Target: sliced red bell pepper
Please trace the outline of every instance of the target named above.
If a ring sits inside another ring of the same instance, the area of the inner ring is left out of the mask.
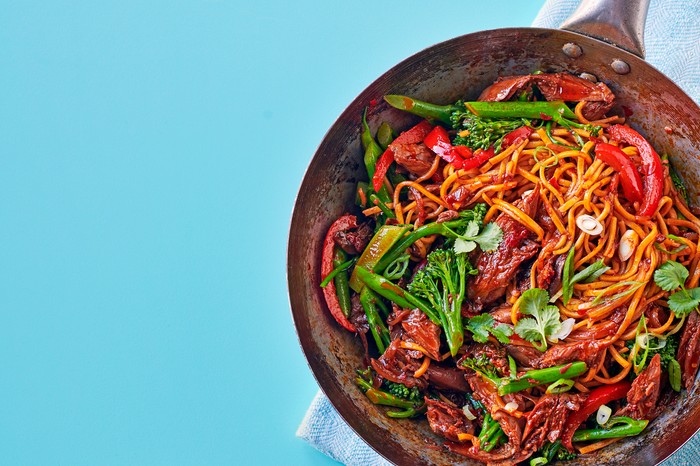
[[[335,233],[357,227],[357,220],[355,216],[349,214],[345,214],[339,218],[330,226],[323,243],[321,267],[321,281],[334,269],[333,259],[335,244],[334,237]],[[332,315],[338,323],[348,330],[353,332],[357,331],[356,327],[346,318],[341,308],[336,292],[335,283],[331,280],[323,290],[324,296],[329,309]]]
[[[463,161],[462,166],[463,169],[467,170],[478,167],[482,165],[488,160],[494,156],[495,154],[493,146],[491,146],[486,150],[477,150],[474,154],[472,158],[466,159]]]
[[[440,126],[436,126],[432,130],[425,138],[423,142],[427,145],[426,146],[448,163],[452,163],[454,167],[458,169],[462,167],[463,158],[451,143],[449,136],[444,128]]]
[[[595,147],[595,151],[596,157],[616,170],[620,175],[620,180],[626,198],[633,202],[641,202],[643,199],[643,188],[641,176],[639,174],[636,167],[629,156],[618,147],[607,143],[598,143]]]
[[[506,148],[514,144],[519,144],[528,139],[530,135],[534,132],[534,129],[528,126],[523,126],[505,135],[502,140],[501,148]]]
[[[561,439],[563,444],[569,451],[573,451],[572,439],[575,432],[578,428],[588,417],[599,409],[602,405],[625,397],[630,389],[631,385],[629,381],[624,380],[614,384],[601,386],[594,389],[590,392],[588,397],[579,410],[572,413],[569,417],[566,424],[563,429]]]
[[[663,166],[660,158],[646,139],[636,131],[627,126],[618,124],[607,128],[608,134],[615,140],[636,146],[639,152],[642,161],[643,187],[644,185],[643,199],[637,215],[643,217],[651,217],[655,212],[658,206],[663,193],[664,182],[663,177]]]
[[[384,178],[390,166],[394,161],[394,155],[393,148],[398,145],[407,144],[416,144],[422,142],[428,134],[433,129],[433,125],[425,119],[412,128],[402,133],[396,138],[392,142],[387,148],[377,162],[375,172],[372,181],[373,188],[378,192],[382,187]]]

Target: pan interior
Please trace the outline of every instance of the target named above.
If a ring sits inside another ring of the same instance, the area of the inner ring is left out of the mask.
[[[413,117],[391,108],[381,100],[382,95],[397,93],[436,103],[448,103],[461,99],[475,99],[481,90],[500,76],[527,74],[537,70],[552,72],[590,73],[610,86],[617,98],[615,112],[629,114],[628,123],[648,138],[660,154],[668,154],[672,164],[677,167],[689,190],[691,204],[698,206],[700,170],[700,108],[660,72],[635,56],[593,39],[566,31],[523,28],[493,30],[462,36],[427,49],[405,60],[380,77],[358,96],[331,127],[312,159],[300,189],[292,219],[288,248],[288,284],[293,315],[301,345],[317,381],[340,414],[363,439],[383,456],[397,465],[477,464],[437,448],[428,448],[428,443],[442,443],[431,433],[426,421],[389,419],[357,389],[353,381],[356,368],[361,368],[363,352],[360,341],[336,324],[327,311],[319,286],[321,243],[329,224],[353,206],[355,183],[366,177],[361,160],[360,119],[363,108],[373,100],[379,103],[370,111],[369,122],[374,132],[381,121],[388,121],[394,128],[406,128],[414,121]],[[581,455],[575,464],[595,465],[610,464],[656,465],[682,445],[700,426],[700,405],[695,394],[684,393],[675,405],[654,421],[643,435],[615,443],[592,456]],[[562,46],[570,41],[578,44],[584,52],[579,58],[571,58],[562,53]],[[626,75],[615,74],[610,65],[614,59],[623,59],[632,70]]]

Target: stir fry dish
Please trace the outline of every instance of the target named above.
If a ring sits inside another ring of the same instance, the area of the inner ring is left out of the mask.
[[[700,352],[700,220],[687,204],[687,190],[664,154],[659,155],[641,133],[625,124],[625,117],[611,114],[616,97],[606,85],[565,73],[504,77],[483,91],[477,101],[439,105],[400,95],[383,96],[387,104],[421,118],[411,128],[393,128],[385,122],[372,131],[364,114],[360,131],[368,179],[357,184],[356,210],[332,221],[322,246],[321,287],[331,315],[364,345],[365,364],[357,369],[356,386],[391,418],[425,418],[440,441],[436,447],[488,464],[527,464],[538,466],[591,453],[623,438],[638,435],[695,380]]]

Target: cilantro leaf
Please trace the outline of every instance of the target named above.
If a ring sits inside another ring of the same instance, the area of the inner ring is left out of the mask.
[[[560,314],[559,309],[553,305],[549,305],[549,293],[545,290],[538,288],[533,288],[524,292],[521,297],[520,306],[520,313],[531,316],[519,320],[515,327],[515,332],[522,338],[532,343],[539,351],[545,351],[547,347],[547,338],[558,331],[561,327]]]
[[[466,238],[471,239],[479,234],[480,225],[476,221],[472,220],[467,223],[467,226],[465,232],[461,235]]]
[[[473,251],[477,246],[476,242],[470,240],[466,240],[460,237],[455,239],[454,245],[454,249],[455,253],[459,254],[466,253]]]
[[[513,334],[513,330],[508,325],[500,324],[494,327],[495,321],[493,317],[489,314],[484,313],[480,315],[470,318],[466,326],[473,334],[473,340],[480,343],[485,343],[488,339],[489,334],[493,335],[497,340],[503,344],[511,343],[509,337]]]
[[[686,290],[681,290],[669,296],[668,301],[669,308],[678,316],[684,316],[697,309],[700,304],[700,288],[694,288]]]
[[[483,229],[479,235],[473,238],[473,241],[477,242],[482,250],[486,252],[492,251],[498,248],[503,237],[503,232],[499,225],[492,222],[485,225]]]
[[[660,267],[654,272],[654,281],[659,287],[665,291],[671,291],[678,288],[682,288],[684,286],[685,282],[689,275],[688,270],[681,264],[675,261],[669,260]]]

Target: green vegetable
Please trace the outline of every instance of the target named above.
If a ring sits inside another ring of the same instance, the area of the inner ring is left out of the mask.
[[[679,237],[671,234],[667,234],[666,237],[680,244],[678,247],[670,251],[667,250],[662,246],[658,243],[654,242],[654,247],[659,250],[670,255],[674,255],[687,248],[687,244],[683,243]]]
[[[340,247],[335,247],[333,260],[334,270],[338,270],[338,272],[334,278],[334,283],[336,290],[336,294],[338,298],[339,305],[345,317],[349,319],[352,308],[349,285],[348,274],[345,269],[341,269],[343,264],[347,263],[347,257],[344,251]]]
[[[545,351],[547,347],[547,338],[553,334],[560,330],[561,326],[559,309],[555,306],[549,304],[549,293],[545,290],[538,288],[531,288],[523,293],[520,300],[520,312],[524,315],[533,316],[520,319],[515,327],[515,332],[524,339],[532,343],[534,347],[541,351]]]
[[[426,236],[437,234],[453,240],[466,231],[471,221],[475,222],[479,225],[483,225],[483,218],[486,214],[487,208],[486,204],[481,203],[475,205],[473,209],[461,211],[458,218],[454,220],[440,223],[434,222],[421,226],[410,233],[404,236],[389,249],[374,266],[373,270],[378,273],[382,273],[386,268],[390,264],[400,256],[416,241]]]
[[[464,333],[461,312],[462,303],[465,297],[465,291],[467,275],[473,275],[477,273],[476,269],[470,264],[465,254],[458,254],[452,250],[438,249],[428,255],[426,266],[417,272],[409,286],[409,292],[428,300],[437,311],[452,356],[456,355],[463,342]]]
[[[389,393],[399,398],[407,399],[408,400],[414,402],[422,403],[423,397],[420,391],[417,387],[409,388],[402,384],[386,380],[384,382],[385,387],[387,388]]]
[[[559,379],[553,383],[548,386],[545,393],[552,394],[557,394],[567,392],[573,387],[575,381],[568,379]]]
[[[462,111],[453,112],[451,125],[461,133],[467,133],[462,136],[459,135],[452,140],[453,145],[463,145],[475,150],[480,149],[486,150],[493,145],[496,152],[501,150],[503,137],[507,134],[523,126],[530,125],[530,121],[519,118],[517,119],[489,119],[478,117],[465,109]]]
[[[386,122],[382,122],[379,127],[376,134],[378,145],[385,151],[389,145],[395,138],[397,136],[396,133],[390,125]]]
[[[669,174],[673,184],[676,190],[684,200],[687,204],[688,200],[688,194],[687,189],[683,181],[680,177],[677,171],[673,165],[669,163]],[[664,159],[668,159],[666,155],[664,155]]]
[[[529,462],[530,466],[539,466],[549,464],[556,460],[560,460],[564,461],[576,459],[577,455],[574,453],[570,453],[566,448],[562,448],[561,440],[557,439],[554,443],[546,442]]]
[[[656,354],[660,354],[660,365],[662,369],[670,371],[670,365],[675,359],[679,344],[679,334],[673,334],[665,337],[665,345],[662,346],[661,337],[647,333],[646,324],[646,318],[642,316],[638,325],[635,339],[626,341],[626,346],[630,349],[633,355],[633,363],[636,375],[647,366],[652,357]],[[638,344],[638,340],[641,335],[646,335],[646,349],[642,349]]]
[[[657,285],[665,291],[671,291],[680,288],[680,290],[670,295],[667,300],[670,309],[678,316],[684,316],[697,309],[700,304],[700,288],[685,289],[685,282],[690,274],[683,264],[670,260],[666,262],[654,272],[654,280]]]
[[[679,362],[674,358],[669,360],[668,368],[669,382],[673,390],[680,393],[681,385],[681,370]]]
[[[462,110],[463,106],[456,104],[442,106],[425,102],[405,96],[395,95],[387,95],[383,98],[390,105],[398,109],[403,110],[429,120],[438,121],[448,125],[451,124],[451,117],[453,112]]]
[[[391,263],[383,273],[384,277],[390,280],[397,280],[401,278],[405,273],[408,267],[410,260],[410,254],[405,254],[398,257],[395,261]]]
[[[590,282],[595,280],[611,268],[606,266],[602,260],[598,260],[581,271],[575,274],[574,273],[575,262],[574,258],[575,254],[575,248],[573,245],[568,254],[563,268],[562,289],[562,301],[566,306],[573,295],[574,284],[581,282]]]
[[[334,268],[319,285],[324,288],[341,272],[348,270],[356,262],[357,258],[354,257],[351,259],[336,265],[336,261],[334,259]]]
[[[498,248],[503,237],[503,230],[495,223],[487,223],[479,234],[479,224],[474,221],[469,221],[466,232],[461,235],[455,233],[456,237],[454,245],[454,250],[458,253],[465,253],[470,252],[475,249],[477,244],[484,251],[489,252]]]
[[[357,265],[354,270],[357,275],[359,281],[381,296],[395,303],[401,307],[410,309],[417,308],[424,312],[435,324],[441,325],[440,319],[436,310],[433,309],[430,304],[415,296],[409,292],[394,284],[379,274],[370,271],[364,267]]]
[[[356,377],[355,382],[365,394],[374,404],[394,407],[403,409],[403,411],[387,411],[388,417],[401,418],[414,417],[425,412],[425,405],[420,397],[414,397],[417,399],[411,400],[400,397],[388,392],[374,387],[370,368],[357,371],[358,377]]]
[[[485,343],[488,339],[489,334],[493,335],[500,343],[509,345],[510,341],[509,337],[514,333],[511,327],[505,324],[501,324],[494,326],[495,322],[494,318],[488,313],[483,313],[485,314],[478,315],[469,319],[466,328],[473,334],[472,337],[474,341],[481,343]]]
[[[360,256],[352,273],[349,282],[350,288],[359,293],[361,289],[362,284],[356,275],[358,267],[363,267],[371,269],[381,260],[404,235],[410,228],[410,226],[386,225],[382,225],[374,235],[365,249]],[[402,254],[404,250],[401,250],[400,254],[396,255],[395,259]]]
[[[378,206],[386,218],[396,218],[396,216],[392,210],[387,207],[384,201],[376,194],[372,193],[369,197],[370,203]]]
[[[478,437],[480,449],[489,452],[499,444],[501,440],[505,440],[505,435],[499,423],[487,412],[484,416],[481,431]]]
[[[376,165],[378,160],[384,152],[372,136],[369,126],[366,119],[367,109],[365,108],[362,118],[363,131],[361,134],[361,140],[364,150],[365,148],[364,160],[365,166],[368,174],[369,180],[372,180],[375,172]],[[380,200],[384,202],[390,202],[391,198],[388,193],[385,187],[382,187],[377,194]]]
[[[636,420],[622,415],[617,417],[612,417],[603,427],[592,429],[580,429],[575,432],[573,436],[573,441],[576,442],[607,439],[633,436],[641,433],[648,424],[649,420]]]
[[[388,330],[378,311],[377,306],[378,297],[367,287],[363,287],[360,293],[360,301],[366,315],[368,325],[378,349],[379,353],[383,354],[391,342],[391,338]]]
[[[465,358],[462,362],[463,365],[479,373],[484,377],[491,381],[497,388],[498,394],[502,396],[506,394],[521,391],[532,387],[555,382],[561,379],[572,379],[581,375],[588,369],[585,362],[579,361],[568,364],[561,365],[543,369],[531,370],[516,378],[501,378],[496,369],[485,356],[478,358]]]

